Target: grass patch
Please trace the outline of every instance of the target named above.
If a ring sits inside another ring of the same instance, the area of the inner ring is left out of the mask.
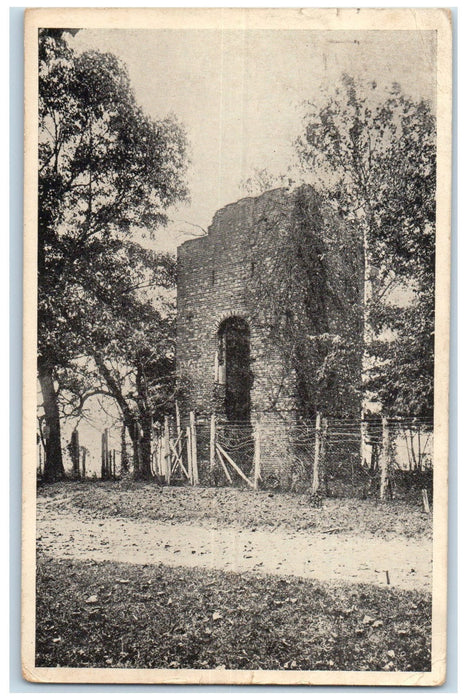
[[[68,482],[41,486],[38,490],[38,505],[45,510],[49,509],[63,513],[80,511],[90,517],[119,517],[137,520],[187,522],[247,528],[259,528],[278,527],[295,531],[306,530],[324,533],[344,531],[372,535],[389,539],[396,537],[416,538],[432,536],[432,517],[422,512],[422,507],[401,501],[380,502],[360,499],[324,499],[323,508],[312,507],[309,497],[304,494],[276,493],[230,488],[157,487],[153,484],[129,482],[97,482]]]
[[[370,585],[330,585],[297,578],[235,574],[180,567],[146,566],[61,560],[39,557],[37,572],[36,666],[52,667],[189,668],[344,670],[430,671],[431,601],[427,594],[378,588]]]

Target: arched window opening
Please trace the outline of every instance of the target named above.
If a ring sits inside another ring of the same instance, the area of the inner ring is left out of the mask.
[[[218,332],[217,369],[217,380],[219,384],[225,385],[225,412],[228,421],[250,421],[250,392],[252,381],[252,377],[250,369],[250,333],[248,323],[240,317],[230,317],[222,322]]]

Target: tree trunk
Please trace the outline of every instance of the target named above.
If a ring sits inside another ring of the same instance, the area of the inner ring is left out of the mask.
[[[117,381],[113,378],[111,373],[100,355],[97,352],[94,357],[97,365],[105,380],[108,388],[118,403],[122,413],[124,423],[132,441],[133,449],[134,471],[133,475],[135,479],[150,479],[152,475],[151,470],[151,451],[152,417],[150,412],[143,412],[141,404],[139,407],[141,425],[135,418],[127,402]],[[162,483],[156,474],[155,480],[158,484]]]
[[[142,478],[141,471],[141,427],[139,421],[133,420],[130,427],[127,425],[132,442],[133,448],[133,477],[136,481]]]
[[[141,426],[142,430],[141,441],[141,448],[140,479],[152,479],[151,463],[152,441],[152,418],[151,414],[145,414],[141,419]]]
[[[65,475],[62,456],[61,445],[61,435],[59,413],[57,398],[51,368],[39,361],[38,366],[38,374],[42,394],[45,417],[46,433],[44,473],[43,477],[45,481],[51,482],[63,479]]]
[[[125,435],[126,429],[124,422],[121,431],[121,474],[127,474],[129,470],[128,456],[127,451]]]

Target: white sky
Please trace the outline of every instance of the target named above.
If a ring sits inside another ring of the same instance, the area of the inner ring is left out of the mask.
[[[157,119],[173,112],[185,126],[190,144],[192,162],[189,173],[191,204],[171,213],[173,219],[184,220],[207,229],[216,210],[245,195],[240,183],[252,175],[255,168],[265,168],[276,174],[284,172],[292,160],[294,152],[292,142],[300,132],[303,101],[316,99],[322,87],[333,87],[342,73],[346,72],[358,79],[373,80],[383,87],[399,82],[404,92],[414,98],[434,99],[435,55],[435,34],[431,32],[395,31],[356,32],[201,30],[96,30],[84,29],[70,42],[78,50],[92,49],[112,52],[126,63],[137,101],[148,114]],[[178,221],[157,237],[155,245],[173,250],[185,237],[182,232],[197,230]]]

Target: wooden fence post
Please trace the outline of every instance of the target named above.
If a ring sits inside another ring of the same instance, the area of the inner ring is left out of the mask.
[[[136,442],[133,439],[134,445],[133,457],[134,473],[134,478],[139,479],[141,476],[142,459],[141,442],[141,426],[139,421],[135,420],[134,425],[134,431]]]
[[[328,428],[328,422],[327,418],[323,417],[321,424],[320,454],[319,463],[319,489],[321,493],[327,494],[327,481],[326,458],[326,450],[327,444],[326,444]]]
[[[81,474],[83,479],[85,479],[86,475],[86,449],[83,445],[80,449],[81,449],[82,461],[82,465],[81,470],[82,468]]]
[[[215,414],[211,414],[210,431],[210,469],[211,475],[213,474],[216,466],[216,448],[215,450],[216,442],[216,418]]]
[[[127,449],[126,442],[126,432],[125,434],[126,428],[124,423],[122,424],[120,440],[121,444],[121,467],[120,465],[121,472],[121,476],[129,471],[129,465]]]
[[[190,426],[186,426],[187,449],[187,464],[190,484],[193,485],[193,479],[192,456],[192,447],[191,430]]]
[[[177,440],[180,436],[182,431],[181,428],[181,422],[178,401],[175,401],[175,410],[176,422],[177,436]]]
[[[108,432],[106,428],[102,434],[101,441],[101,479],[108,479]]]
[[[164,444],[163,433],[159,435],[158,442],[158,472],[160,476],[164,476],[165,465],[164,458]]]
[[[196,425],[195,414],[192,410],[190,413],[190,423],[191,441],[192,463],[192,469],[193,485],[198,485],[199,483],[198,467],[197,460],[197,446]]]
[[[389,432],[387,419],[384,415],[382,419],[382,447],[381,451],[380,484],[380,500],[384,500],[386,488],[389,460]]]
[[[105,429],[105,447],[106,467],[106,477],[109,478],[110,474],[110,466],[109,461],[110,463],[109,454],[109,450],[108,446],[109,440],[108,429]]]
[[[73,476],[78,479],[80,475],[79,470],[80,453],[79,442],[79,434],[77,429],[75,428],[72,433],[71,438],[71,454],[72,458]]]
[[[164,417],[164,437],[163,441],[164,447],[165,473],[166,484],[170,486],[171,474],[171,465],[170,442],[170,431],[168,415]]]
[[[43,462],[42,445],[40,441],[38,444],[38,476],[42,477],[43,473]]]
[[[367,428],[367,424],[365,421],[365,413],[363,409],[360,414],[360,467],[365,470],[368,466],[366,456]]]
[[[422,496],[422,500],[423,504],[424,512],[428,514],[430,513],[430,509],[427,490],[428,489],[424,488],[421,490]]]
[[[176,425],[177,435],[177,455],[181,463],[182,462],[183,450],[182,432],[181,423],[180,412],[178,402],[176,399],[175,404]]]
[[[261,478],[261,438],[260,421],[258,418],[255,423],[254,434],[254,488],[258,489],[259,482]]]
[[[319,479],[320,449],[321,418],[321,414],[319,411],[316,415],[315,430],[315,437],[314,458],[313,465],[312,488],[312,493],[313,495],[317,493],[319,489]]]

